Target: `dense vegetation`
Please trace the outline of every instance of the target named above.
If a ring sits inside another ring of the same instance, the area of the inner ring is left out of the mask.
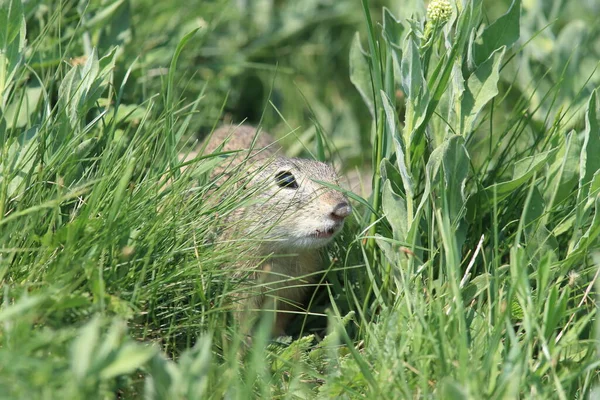
[[[598,0],[461,1],[341,0],[268,1],[0,0],[0,398],[39,398],[305,398],[586,398],[598,385],[600,367],[596,296],[600,256],[600,79],[600,30],[596,20],[600,7]],[[249,350],[231,323],[229,295],[242,288],[220,266],[241,254],[234,245],[221,247],[215,240],[222,216],[249,200],[223,186],[213,191],[208,174],[222,159],[206,154],[189,163],[183,173],[178,157],[223,121],[259,124],[283,139],[289,154],[332,160],[339,169],[362,176],[365,189],[351,194],[355,215],[327,253],[323,285],[312,295],[308,314],[295,318],[289,338],[270,340],[266,322],[259,326]]]

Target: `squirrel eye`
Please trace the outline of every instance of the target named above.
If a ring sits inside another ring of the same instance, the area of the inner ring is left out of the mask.
[[[291,172],[287,171],[282,171],[284,172],[278,172],[275,177],[276,182],[279,187],[293,189],[297,189],[299,186],[294,176]]]

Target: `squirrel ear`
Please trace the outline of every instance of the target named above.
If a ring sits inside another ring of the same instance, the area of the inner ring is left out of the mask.
[[[291,172],[287,171],[279,171],[281,172],[277,172],[275,176],[275,180],[278,186],[282,188],[295,189],[297,189],[299,186],[294,176]]]

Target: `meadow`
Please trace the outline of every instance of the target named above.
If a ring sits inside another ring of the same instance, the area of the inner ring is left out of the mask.
[[[600,326],[597,322],[600,256],[600,37],[598,0],[431,0],[202,0],[154,2],[149,0],[0,0],[0,399],[91,399],[310,398],[571,399],[600,398]],[[179,155],[191,152],[199,141],[224,122],[257,124],[281,139],[288,155],[328,160],[341,172],[363,180],[349,193],[354,211],[339,238],[323,252],[323,276],[306,309],[294,319],[288,337],[270,338],[267,317],[257,327],[250,347],[233,325],[230,295],[245,289],[221,266],[244,255],[235,244],[218,245],[223,216],[251,200],[225,186],[215,188],[209,174],[225,156],[204,154],[182,164]]]

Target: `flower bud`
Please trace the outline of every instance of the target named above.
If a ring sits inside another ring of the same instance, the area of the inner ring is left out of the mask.
[[[429,23],[433,24],[437,23],[439,24],[443,24],[449,20],[452,13],[452,6],[448,0],[434,0],[429,3],[427,10],[427,19]]]

